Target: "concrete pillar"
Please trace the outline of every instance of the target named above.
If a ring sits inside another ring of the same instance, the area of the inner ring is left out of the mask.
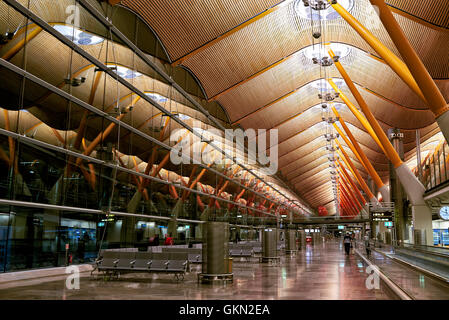
[[[396,172],[392,164],[390,162],[390,184],[391,200],[395,205],[395,213],[394,211],[395,218],[394,223],[396,238],[399,244],[403,243],[406,240],[408,240],[408,233],[406,228],[407,224],[407,208],[404,208],[404,202],[406,198],[406,195],[401,183],[397,176]],[[395,129],[389,129],[388,136],[394,148],[397,152],[402,161],[404,159],[403,136],[399,129],[393,128]]]
[[[273,258],[277,258],[278,256],[277,245],[278,233],[278,229],[269,227],[268,227],[263,230],[262,249],[263,247],[262,261],[266,261]]]
[[[183,202],[180,198],[175,205],[171,213],[171,219],[168,224],[168,232],[174,239],[178,239],[177,224],[177,219],[179,216],[183,211]]]
[[[228,259],[229,253],[228,247],[229,235],[229,224],[225,222],[209,222],[205,223],[204,230],[205,231],[202,251],[203,249],[203,261],[202,270],[204,274],[212,275],[225,274],[231,273],[230,266]]]
[[[137,222],[135,217],[123,217],[121,226],[120,235],[120,243],[121,247],[133,247],[135,242],[136,242],[136,226]]]
[[[418,230],[420,232],[424,230],[426,231],[426,245],[431,246],[433,245],[433,235],[432,218],[432,214],[430,209],[425,205],[420,206],[414,205],[416,206],[412,206],[412,212],[414,228],[415,234]],[[419,243],[422,244],[424,243]]]

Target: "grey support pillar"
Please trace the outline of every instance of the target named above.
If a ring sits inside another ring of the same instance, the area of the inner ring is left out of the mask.
[[[406,195],[401,183],[397,176],[396,172],[392,164],[390,162],[390,186],[391,200],[395,206],[395,213],[394,211],[395,218],[394,225],[396,233],[396,239],[399,245],[405,242],[404,241],[408,240],[407,223],[408,220],[407,213],[408,212],[405,201],[406,199]],[[403,135],[400,130],[395,128],[396,129],[389,129],[388,135],[391,142],[393,146],[402,160],[404,160]]]
[[[297,244],[296,230],[292,227],[294,226],[289,226],[289,228],[285,230],[285,237],[286,253],[293,253],[297,252]]]
[[[374,222],[372,218],[371,211],[370,214],[370,229],[375,231],[370,234],[371,239],[375,239],[376,237],[376,232],[375,232],[378,222]],[[375,183],[374,182],[370,176],[368,176],[368,182],[367,184],[373,194],[375,195],[377,194],[376,189]],[[369,213],[369,204],[367,204],[367,207]],[[390,189],[391,191],[391,188]]]
[[[262,245],[263,252],[262,253],[262,262],[264,262],[275,261],[279,259],[279,256],[277,248],[278,230],[275,228],[268,227],[263,230]]]
[[[228,246],[229,236],[229,223],[225,222],[210,222],[210,221],[206,223],[205,222],[203,239],[204,239],[202,250],[203,261],[202,268],[202,274],[200,274],[200,279],[204,282],[215,280],[232,280],[232,266],[229,257],[229,250]]]

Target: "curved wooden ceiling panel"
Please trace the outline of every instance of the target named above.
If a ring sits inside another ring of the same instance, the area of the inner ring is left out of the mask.
[[[197,48],[218,37],[222,34],[232,29],[277,4],[280,0],[243,0],[239,1],[231,0],[219,0],[215,1],[201,0],[190,1],[180,0],[167,1],[163,0],[122,0],[121,4],[140,14],[150,25],[162,41],[170,57],[173,61],[187,54]]]
[[[417,17],[431,23],[445,28],[449,28],[449,8],[447,0],[422,0],[418,1],[402,0],[386,0],[387,4],[404,12]]]

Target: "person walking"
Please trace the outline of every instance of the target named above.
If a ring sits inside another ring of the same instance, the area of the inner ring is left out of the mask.
[[[346,255],[348,255],[350,254],[351,244],[352,239],[350,235],[348,234],[350,233],[346,233],[346,235],[344,237],[343,241]]]
[[[371,251],[369,237],[368,235],[365,235],[364,239],[364,243],[366,251],[367,258],[368,257],[370,257]]]

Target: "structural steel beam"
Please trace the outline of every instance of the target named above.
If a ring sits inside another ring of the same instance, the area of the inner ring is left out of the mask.
[[[332,109],[337,118],[338,118],[341,125],[351,141],[352,145],[349,142],[343,133],[334,122],[334,126],[354,153],[359,156],[361,162],[364,166],[375,183],[382,195],[384,202],[390,202],[390,193],[389,189],[385,186],[383,182],[374,168],[368,158],[360,147],[359,144],[345,123],[343,119],[339,114],[335,108],[336,107],[332,107]]]
[[[341,169],[342,170],[338,169],[339,172],[342,173],[342,176],[346,177],[346,178],[349,182],[359,198],[362,202],[361,202],[364,206],[367,202],[358,188],[356,184],[349,174],[346,170],[342,163],[341,164],[339,160],[338,162]]]
[[[384,45],[366,28],[356,19],[342,6],[338,3],[332,3],[332,6],[340,15],[383,59],[414,92],[425,102],[427,101],[418,85],[407,66],[404,62],[400,59],[389,49]]]
[[[26,43],[30,41],[38,35],[42,30],[43,29],[37,26],[31,31],[30,32],[26,31],[26,36],[7,51],[1,58],[6,60],[10,60],[24,47]]]
[[[350,110],[353,114],[360,122],[367,131],[382,150],[386,153],[383,145],[377,136],[374,130],[369,122],[358,110],[347,97],[337,86],[333,81],[332,79],[328,79],[329,84],[333,87],[333,88],[340,96]],[[329,51],[330,55],[332,58],[335,56],[333,52]],[[340,62],[335,62],[335,67],[339,68],[337,64],[342,65],[338,63]]]
[[[264,106],[260,107],[253,111],[240,118],[232,123],[232,125],[235,125],[240,123],[249,117],[265,109],[270,107],[279,102],[287,98],[292,95],[298,91],[302,88],[302,86],[298,88],[294,90],[293,90],[286,94],[280,97],[269,103]]]
[[[410,200],[413,205],[425,206],[425,202],[423,196],[425,188],[422,184],[414,175],[408,167],[401,159],[389,140],[387,136],[379,124],[361,95],[340,62],[335,62],[334,64],[344,79],[346,84],[357,101],[361,109],[370,125],[379,139],[382,145],[386,155],[392,163],[400,181]],[[333,51],[329,51],[332,57],[334,57]]]
[[[339,152],[340,154],[340,150],[343,155],[343,159],[347,165],[347,166],[351,168],[353,172],[360,184],[363,190],[368,196],[371,202],[376,203],[377,203],[377,200],[371,192],[369,188],[364,180],[360,174],[350,158],[342,147],[338,140],[335,140],[337,144],[340,148]]]
[[[239,82],[219,93],[209,99],[208,98],[208,102],[214,101],[216,100],[221,96],[239,87],[244,84],[261,75],[279,65],[285,62],[291,58],[296,52],[280,60],[261,70],[247,78]]]
[[[401,55],[421,90],[428,104],[430,109],[434,114],[441,130],[447,142],[449,142],[449,106],[444,97],[437,86],[420,58],[412,46],[399,25],[388,6],[385,4],[384,0],[370,0],[371,4],[379,9],[379,15],[382,22],[393,42]]]
[[[343,176],[340,176],[341,179],[339,180],[342,182],[341,185],[346,191],[352,201],[359,209],[360,210],[363,208],[362,203],[361,205],[359,201],[357,198],[351,190],[351,189],[348,185],[345,180],[341,178]]]

